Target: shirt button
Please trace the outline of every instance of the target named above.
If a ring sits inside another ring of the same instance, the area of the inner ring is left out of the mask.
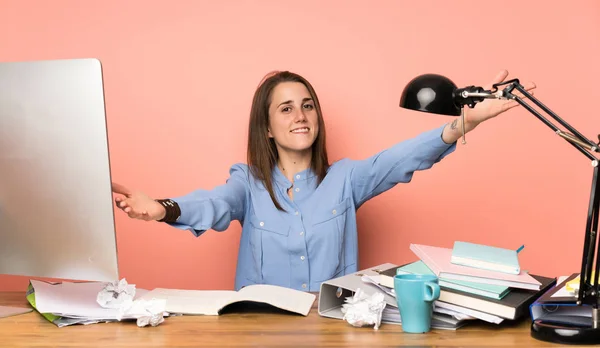
[[[259,224],[261,227],[264,226],[264,222],[260,222]]]
[[[295,211],[295,215],[298,215],[300,213],[297,211]]]
[[[301,256],[300,258],[303,262],[305,260],[305,256]]]
[[[333,215],[337,214],[337,210],[334,209],[332,212]]]
[[[298,192],[300,191],[300,188],[296,188],[295,191]]]
[[[298,175],[297,174],[296,179],[300,179],[301,177],[302,176]]]
[[[304,284],[302,284],[302,288],[305,288],[306,290],[307,286],[304,282]]]
[[[304,236],[304,232],[302,231],[299,233],[301,237],[303,234]]]

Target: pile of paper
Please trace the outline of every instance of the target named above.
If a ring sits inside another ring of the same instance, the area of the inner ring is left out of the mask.
[[[455,306],[440,306],[438,301],[436,301],[433,307],[432,328],[437,329],[444,329],[455,330],[465,325],[468,320],[481,319],[481,316],[478,316],[476,311],[464,311],[461,307]],[[363,275],[361,278],[362,282],[374,285],[389,295],[395,298],[395,293],[394,289],[383,285],[381,280],[382,276],[378,275]],[[401,324],[400,310],[396,307],[390,306],[386,306],[383,312],[382,320],[389,323],[394,323]],[[503,319],[492,316],[490,316],[488,321],[499,323]]]
[[[159,315],[161,322],[163,317],[169,315],[165,311],[166,304],[164,300],[145,300],[140,298],[149,291],[142,289],[136,289],[135,296],[128,305],[118,308],[105,308],[98,303],[98,295],[107,287],[107,283],[99,282],[90,282],[74,283],[70,282],[50,283],[35,280],[31,280],[27,295],[28,300],[34,308],[50,321],[60,327],[76,324],[89,324],[125,320],[137,320],[139,327],[151,324],[150,319]]]

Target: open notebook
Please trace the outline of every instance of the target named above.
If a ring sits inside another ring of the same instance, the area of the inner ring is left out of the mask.
[[[411,244],[410,248],[439,278],[467,281],[478,283],[490,284],[530,290],[540,290],[541,283],[533,277],[527,273],[522,271],[518,274],[511,274],[500,272],[492,271],[454,264],[451,262],[452,254],[452,249],[448,248],[438,247],[416,244]]]
[[[224,290],[182,290],[157,288],[149,292],[142,297],[147,300],[154,298],[166,300],[166,311],[170,313],[197,315],[219,315],[226,306],[236,303],[245,302],[250,302],[267,304],[281,309],[287,311],[307,316],[316,298],[316,295],[309,293],[273,285],[257,284],[244,287],[238,291]]]

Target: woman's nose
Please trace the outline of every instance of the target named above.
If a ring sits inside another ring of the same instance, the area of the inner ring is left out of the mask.
[[[294,120],[296,122],[302,122],[306,120],[307,119],[303,109],[301,107],[300,109],[296,109],[296,112]]]

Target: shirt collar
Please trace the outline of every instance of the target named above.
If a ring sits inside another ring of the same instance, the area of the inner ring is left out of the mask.
[[[292,184],[289,179],[285,176],[278,166],[276,165],[272,171],[274,180],[279,184],[287,188],[291,188]],[[308,168],[304,170],[294,174],[294,181],[304,181],[311,178],[315,177],[316,175],[312,169],[313,168]]]

